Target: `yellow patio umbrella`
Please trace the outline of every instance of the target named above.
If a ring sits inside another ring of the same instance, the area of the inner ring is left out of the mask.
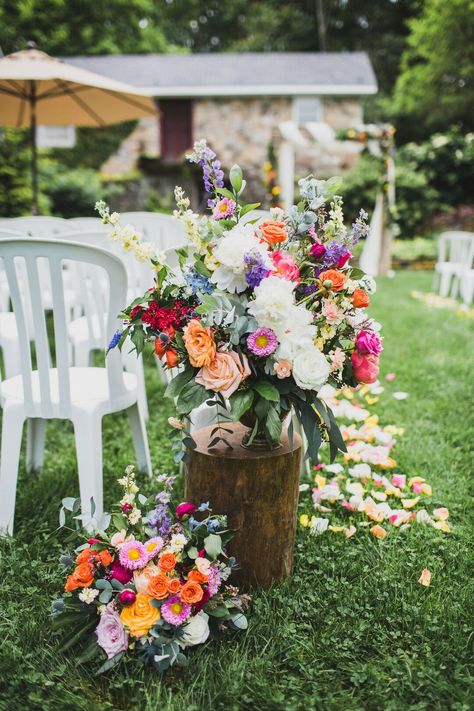
[[[156,105],[149,96],[129,85],[74,66],[36,49],[34,43],[29,43],[29,48],[0,58],[0,125],[15,127],[31,126],[32,163],[33,213],[37,213],[37,160],[36,125],[66,125],[99,127],[157,114]]]

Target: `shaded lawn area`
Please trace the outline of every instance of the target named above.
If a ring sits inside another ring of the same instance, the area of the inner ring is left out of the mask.
[[[381,282],[371,312],[384,324],[385,346],[382,362],[382,375],[395,370],[398,378],[386,389],[409,391],[409,399],[399,402],[386,393],[375,408],[383,423],[406,427],[394,453],[402,473],[424,476],[433,487],[433,505],[448,505],[454,531],[450,536],[425,527],[398,532],[379,542],[368,535],[348,540],[335,536],[312,537],[305,529],[298,532],[295,572],[291,580],[269,592],[255,595],[248,633],[200,648],[190,654],[191,666],[163,678],[132,662],[105,677],[95,677],[93,668],[75,666],[73,653],[59,654],[48,621],[50,602],[64,582],[57,561],[62,548],[55,528],[61,497],[78,494],[72,429],[67,422],[49,425],[44,469],[40,477],[25,476],[22,462],[18,495],[15,539],[0,541],[0,711],[24,709],[101,711],[133,709],[185,711],[251,709],[291,710],[414,709],[471,710],[473,697],[473,520],[472,500],[473,376],[473,322],[446,311],[432,309],[410,298],[411,289],[429,290],[431,275],[407,272]],[[132,444],[124,416],[106,417],[103,432],[106,507],[118,492],[114,479],[132,459]],[[174,470],[166,435],[170,404],[164,401],[153,364],[149,364],[148,377],[151,416],[148,429],[155,473]],[[416,583],[423,567],[432,570],[432,587],[425,588]],[[152,483],[142,479],[143,490],[152,491]]]

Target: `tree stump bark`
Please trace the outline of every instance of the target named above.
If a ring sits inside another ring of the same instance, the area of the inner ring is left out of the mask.
[[[243,448],[240,441],[247,430],[241,423],[225,424],[226,429],[232,429],[232,433],[224,435],[233,448],[229,449],[221,441],[209,451],[208,445],[212,438],[210,434],[215,425],[203,428],[192,434],[197,446],[190,454],[190,460],[185,469],[185,499],[197,504],[209,501],[214,514],[227,514],[229,527],[238,530],[228,547],[228,552],[236,557],[238,566],[231,578],[242,587],[256,586],[266,588],[285,579],[291,574],[296,527],[301,449],[301,439],[295,432],[292,452],[286,430],[282,436],[282,446],[276,450],[254,451]]]

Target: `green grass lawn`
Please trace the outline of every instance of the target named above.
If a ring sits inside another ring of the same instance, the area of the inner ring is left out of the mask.
[[[73,653],[59,654],[49,624],[50,601],[64,582],[57,562],[62,547],[55,529],[61,497],[78,494],[72,429],[67,422],[49,425],[44,469],[40,477],[27,476],[21,465],[14,539],[0,542],[0,711],[39,710],[46,711],[165,710],[194,711],[248,709],[276,710],[431,709],[466,711],[474,707],[473,662],[474,639],[472,442],[473,436],[473,322],[452,312],[431,309],[409,297],[412,289],[429,290],[431,276],[406,272],[381,282],[371,312],[384,324],[385,350],[382,360],[382,375],[395,370],[397,377],[390,390],[407,390],[410,398],[399,402],[387,394],[375,408],[384,423],[406,427],[394,454],[403,473],[424,476],[433,487],[433,504],[449,506],[454,532],[449,536],[424,526],[396,533],[379,542],[368,535],[347,540],[335,535],[312,537],[305,529],[298,532],[294,576],[279,588],[255,595],[248,633],[193,651],[190,666],[162,678],[133,662],[104,677],[94,677],[93,668],[76,666]],[[104,470],[107,507],[116,495],[115,478],[132,459],[132,445],[125,417],[115,416],[104,419]],[[155,472],[174,470],[166,435],[170,404],[164,401],[153,364],[148,369],[150,416],[148,431]],[[425,566],[432,570],[432,585],[426,589],[416,582]],[[144,491],[152,491],[152,482],[142,481]]]

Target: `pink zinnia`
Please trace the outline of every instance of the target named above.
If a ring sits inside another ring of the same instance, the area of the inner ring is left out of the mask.
[[[265,357],[271,355],[276,349],[278,345],[278,340],[273,330],[266,328],[258,328],[255,332],[250,334],[247,339],[247,346],[252,353],[258,356]]]
[[[216,220],[224,219],[232,215],[234,212],[236,205],[235,201],[234,201],[229,198],[225,197],[216,203],[213,212],[213,218]]]
[[[161,605],[161,614],[164,620],[170,624],[178,626],[188,619],[191,613],[191,605],[181,601],[178,595],[176,595],[169,598]]]
[[[149,556],[143,544],[138,541],[134,540],[125,543],[120,547],[119,557],[120,563],[126,568],[133,570],[145,567],[149,560]]]

